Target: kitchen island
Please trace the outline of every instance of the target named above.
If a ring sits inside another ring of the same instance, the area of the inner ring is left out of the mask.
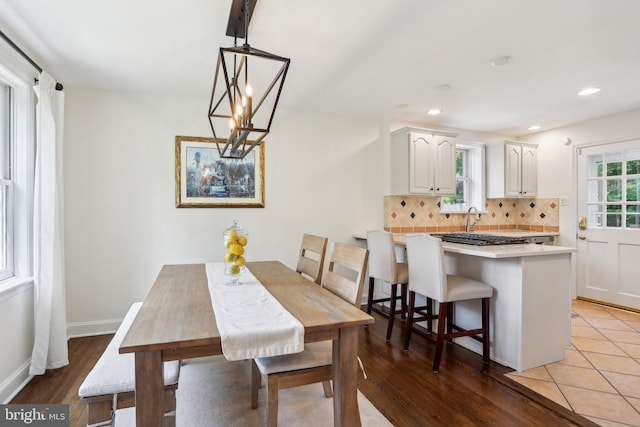
[[[518,244],[478,246],[444,242],[447,271],[452,274],[460,274],[488,284],[495,289],[491,304],[491,359],[499,363],[521,371],[564,359],[566,347],[570,345],[571,327],[571,258],[575,248],[533,244]],[[456,303],[456,323],[465,328],[477,327],[480,323],[480,301],[465,301]],[[467,337],[455,339],[458,344],[482,354],[481,343]],[[405,246],[405,234],[394,234],[394,242],[400,247]],[[355,238],[364,238],[361,234]]]

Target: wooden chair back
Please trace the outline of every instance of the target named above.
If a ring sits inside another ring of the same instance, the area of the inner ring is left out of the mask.
[[[309,277],[316,282],[319,286],[322,282],[322,276],[326,251],[328,240],[327,238],[305,233],[302,240],[296,271]]]
[[[322,286],[357,307],[360,304],[368,259],[369,252],[367,249],[335,242],[333,245],[333,249],[328,269],[323,281]]]

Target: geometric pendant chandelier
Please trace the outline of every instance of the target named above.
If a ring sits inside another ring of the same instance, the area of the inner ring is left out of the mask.
[[[234,37],[234,47],[220,48],[209,108],[209,120],[220,158],[243,159],[269,132],[291,60],[251,47],[248,40],[248,28],[250,19],[257,0],[233,0],[226,35]],[[245,39],[241,46],[236,45],[238,38]]]

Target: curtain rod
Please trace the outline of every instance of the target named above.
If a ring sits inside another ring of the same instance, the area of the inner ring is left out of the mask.
[[[6,35],[0,29],[0,37],[10,46],[26,60],[40,73],[44,70],[32,59],[18,46]],[[63,84],[56,82],[55,89],[59,91],[63,90]],[[38,81],[37,77],[34,81]]]

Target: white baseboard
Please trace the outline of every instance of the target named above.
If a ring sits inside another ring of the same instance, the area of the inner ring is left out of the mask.
[[[28,373],[31,360],[29,359],[8,378],[0,385],[0,402],[7,405],[26,385],[33,377]]]
[[[122,321],[122,319],[113,319],[115,320],[110,320],[90,322],[84,322],[72,323],[67,325],[67,334],[68,338],[72,338],[89,336],[109,334],[115,333]]]

